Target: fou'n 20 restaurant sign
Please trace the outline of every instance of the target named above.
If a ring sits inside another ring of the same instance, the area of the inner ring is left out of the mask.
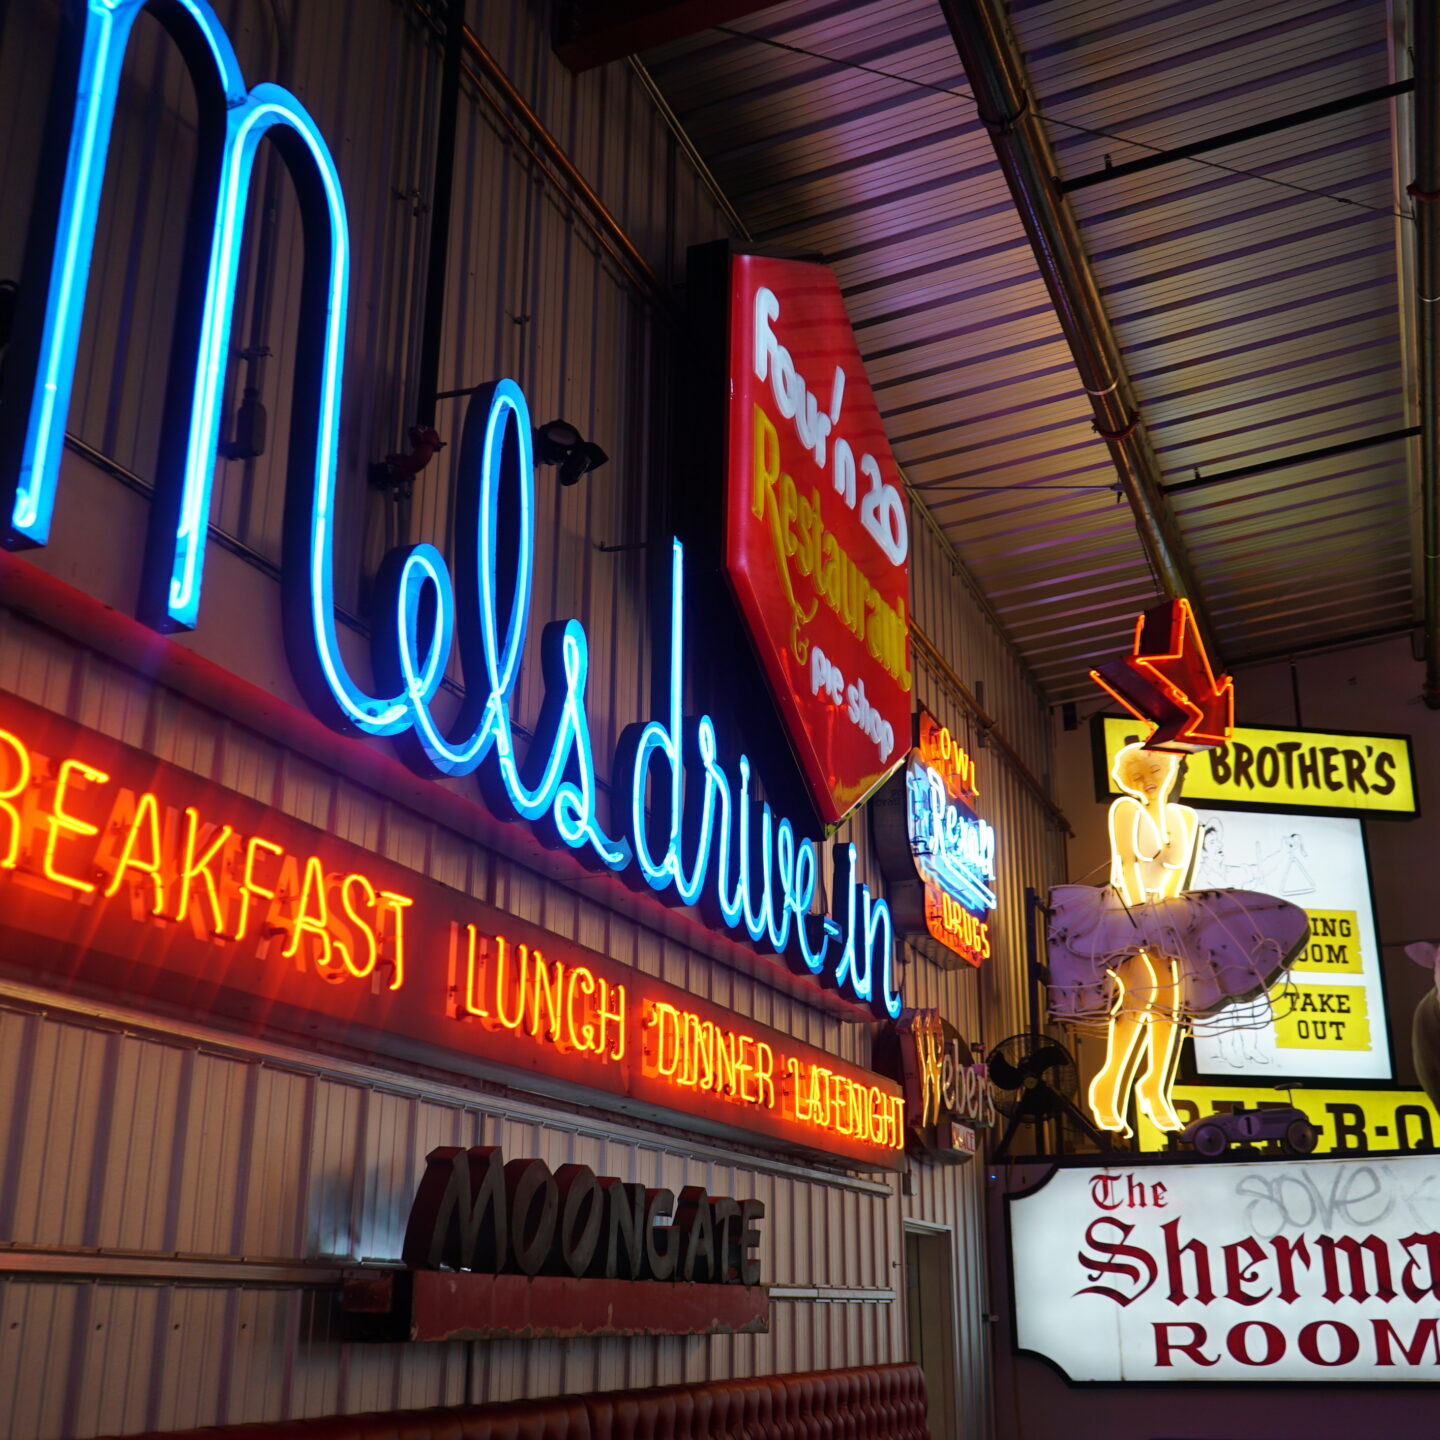
[[[259,141],[273,137],[299,194],[304,242],[281,575],[284,640],[293,675],[311,710],[340,732],[393,740],[421,775],[477,778],[490,809],[595,870],[611,870],[670,904],[697,908],[713,926],[884,1019],[902,1010],[889,908],[858,879],[855,846],[835,845],[829,888],[836,913],[818,913],[825,886],[817,840],[762,800],[750,756],[729,752],[711,715],[684,715],[687,615],[683,548],[675,542],[657,563],[669,584],[668,629],[657,644],[661,713],[636,720],[622,735],[604,795],[588,711],[590,655],[585,627],[575,618],[550,622],[530,654],[536,510],[532,422],[524,393],[508,378],[477,387],[468,402],[458,460],[453,564],[428,542],[392,550],[376,579],[368,666],[339,641],[334,592],[339,435],[351,257],[343,186],[325,137],[298,98],[277,84],[247,85],[222,25],[206,0],[175,0],[155,14],[180,43],[199,105],[197,194],[187,222],[174,354],[186,360],[170,377],[140,593],[140,617],[162,632],[199,623],[214,467],[244,218]],[[46,141],[20,305],[7,351],[0,419],[0,484],[5,542],[14,548],[48,543],[119,75],[141,0],[97,0],[63,9],[59,98]],[[784,327],[807,312],[800,300],[782,317],[762,305],[754,359],[776,408],[774,444],[829,456],[830,485],[859,528],[852,533],[811,507],[805,543],[817,595],[891,684],[844,685],[830,725],[867,756],[859,771],[835,777],[845,809],[857,802],[892,765],[885,727],[898,734],[894,700],[909,684],[903,593],[907,537],[903,504],[862,404],[863,378],[849,360],[836,365],[826,421],[818,412],[798,338]],[[512,710],[527,657],[544,672],[544,704],[527,745]],[[786,487],[764,446],[765,476],[754,501],[788,506]],[[457,706],[442,685],[458,656],[466,689]],[[857,559],[861,534],[885,565],[873,574]]]
[[[1402,818],[1418,814],[1409,736],[1321,730],[1236,727],[1228,741],[1189,758],[1183,778],[1183,796],[1186,804],[1218,808],[1269,809],[1291,812]],[[1116,755],[1123,746],[1145,738],[1133,718],[1096,717],[1093,730],[1097,798],[1107,801],[1120,793],[1111,773]]]
[[[896,1084],[532,925],[243,796],[15,698],[0,695],[0,972],[239,1026],[256,1033],[525,1084],[526,1088],[695,1129],[836,1156],[861,1169],[903,1165],[904,1102]]]
[[[846,313],[838,281],[829,266],[739,253],[730,257],[729,372],[725,546],[727,574],[818,812],[827,824],[837,823],[883,783],[906,753],[911,725],[908,522],[903,487]]]
[[[1016,1346],[1052,1362],[1072,1382],[1140,1383],[1273,1382],[1432,1382],[1440,1379],[1440,1155],[1056,1170],[1032,1190],[1007,1198]]]

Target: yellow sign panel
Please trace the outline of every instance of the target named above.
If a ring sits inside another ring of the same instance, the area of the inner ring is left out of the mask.
[[[1237,727],[1229,743],[1189,756],[1180,792],[1182,800],[1193,805],[1210,803],[1289,810],[1412,815],[1417,809],[1408,737],[1246,727]],[[1103,718],[1106,783],[1111,794],[1120,793],[1110,773],[1116,753],[1126,744],[1145,738],[1144,727],[1131,718]]]
[[[1298,983],[1285,992],[1274,991],[1276,1045],[1279,1049],[1336,1050],[1368,1051],[1371,1044],[1366,992],[1364,987]]]
[[[1369,1150],[1429,1150],[1440,1141],[1440,1115],[1420,1090],[1381,1090],[1367,1091],[1297,1088],[1289,1095],[1277,1090],[1219,1086],[1176,1085],[1172,1093],[1172,1102],[1186,1124],[1202,1116],[1290,1103],[1303,1110],[1320,1135],[1316,1153],[1362,1153]],[[1137,1140],[1141,1151],[1152,1152],[1166,1150],[1166,1136],[1141,1115]]]
[[[1344,973],[1357,974],[1364,969],[1364,958],[1360,943],[1356,911],[1307,910],[1310,923],[1310,940],[1292,965],[1292,972]]]

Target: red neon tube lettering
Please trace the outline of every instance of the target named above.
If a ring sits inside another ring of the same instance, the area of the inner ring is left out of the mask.
[[[577,990],[582,989],[587,997],[593,995],[597,987],[596,978],[587,966],[573,966],[566,979],[564,1007],[565,1019],[565,1043],[572,1049],[586,1051],[595,1049],[596,1028],[587,1020],[582,1027],[577,1026],[576,1019]]]
[[[97,889],[95,883],[56,870],[55,852],[62,835],[72,838],[91,837],[99,834],[100,827],[68,813],[65,808],[68,787],[76,777],[91,784],[109,783],[109,774],[77,760],[68,759],[60,764],[51,814],[46,817],[49,832],[44,852],[43,865],[44,875],[51,880],[87,894]]]
[[[377,898],[375,888],[364,874],[355,872],[345,875],[340,884],[341,903],[347,920],[363,937],[366,955],[363,962],[353,955],[349,946],[338,940],[334,942],[345,968],[357,978],[365,978],[373,972],[377,964],[379,951],[375,931],[360,914],[351,897],[351,886],[359,885],[365,895],[364,908],[374,909]]]
[[[179,874],[179,894],[174,919],[184,921],[189,912],[194,881],[199,878],[210,909],[212,934],[224,935],[224,917],[219,894],[220,877],[212,868],[235,833],[229,824],[220,827],[210,843],[200,855],[196,854],[200,824],[199,812],[194,807],[187,807],[185,811],[187,826],[183,861]]]
[[[251,837],[246,845],[242,882],[240,888],[241,900],[235,940],[240,941],[244,939],[248,929],[251,905],[254,898],[275,899],[275,889],[258,884],[255,875],[256,856],[262,851],[277,858],[284,857],[284,847],[258,837]]]
[[[332,944],[328,929],[329,918],[326,897],[326,877],[318,857],[312,855],[306,859],[300,896],[290,930],[290,939],[281,956],[286,959],[292,959],[298,954],[303,935],[313,935],[320,943],[320,955],[317,964],[328,967],[333,961]]]
[[[405,975],[405,956],[404,911],[414,905],[414,899],[385,889],[378,893],[378,898],[393,917],[394,979],[388,988],[393,991],[402,988]]]
[[[124,883],[126,871],[132,869],[140,873],[151,884],[152,896],[151,914],[159,916],[164,912],[164,882],[161,874],[162,853],[159,829],[158,800],[152,792],[145,792],[140,796],[111,879],[104,892],[107,898],[114,896]],[[136,852],[142,832],[142,826],[146,828],[149,858],[138,858]]]
[[[0,730],[0,744],[10,749],[15,758],[15,778],[12,783],[0,790],[0,812],[6,817],[8,824],[8,838],[4,854],[0,859],[0,869],[13,869],[17,866],[20,846],[21,820],[18,808],[11,802],[24,793],[31,781],[33,769],[29,751],[19,738],[7,731]]]

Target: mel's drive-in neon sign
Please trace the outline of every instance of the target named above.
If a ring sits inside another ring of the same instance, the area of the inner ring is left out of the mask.
[[[199,616],[208,516],[243,219],[258,142],[274,138],[299,191],[306,248],[297,359],[297,393],[286,489],[282,577],[287,657],[309,705],[340,731],[396,738],[421,772],[453,777],[477,771],[487,803],[593,867],[624,873],[671,903],[701,906],[715,924],[885,1018],[901,1013],[888,905],[856,879],[854,845],[835,845],[831,914],[814,913],[822,881],[819,846],[753,796],[750,759],[727,760],[711,716],[684,717],[685,563],[678,542],[670,553],[670,620],[661,667],[668,687],[663,713],[626,731],[611,769],[612,802],[603,817],[586,699],[590,662],[586,629],[575,619],[547,625],[539,647],[547,694],[535,736],[522,759],[511,716],[531,619],[535,514],[531,419],[523,392],[508,379],[475,390],[461,440],[453,568],[429,543],[393,550],[378,577],[369,682],[349,667],[338,639],[333,594],[337,450],[351,251],[344,196],[328,145],[300,101],[276,84],[245,85],[228,38],[205,0],[180,0],[155,14],[183,43],[202,112],[199,196],[182,274],[198,277],[181,304],[179,352],[194,355],[187,373],[172,377],[172,412],[184,420],[164,432],[144,568],[142,617],[160,630],[194,626]],[[6,358],[6,380],[17,400],[0,408],[0,475],[8,486],[8,543],[43,546],[49,537],[97,212],[124,51],[142,0],[93,0],[66,24],[74,85],[55,187],[43,187],[35,233],[49,265],[43,312],[21,320]],[[860,613],[826,589],[891,679],[856,701],[853,728],[869,752],[858,798],[894,764],[884,729],[904,733],[894,699],[909,683],[899,582],[884,588],[885,620],[864,589]],[[876,446],[860,435],[854,450],[837,430],[829,442],[836,482],[853,488],[858,527],[895,575],[904,576],[905,518],[889,479],[874,480]],[[825,430],[790,361],[772,348],[766,357],[804,433],[823,448]],[[468,695],[454,718],[443,720],[434,705],[454,649],[462,661]],[[815,531],[818,560],[830,553]]]

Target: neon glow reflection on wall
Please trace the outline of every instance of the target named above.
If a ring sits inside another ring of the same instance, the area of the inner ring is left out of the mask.
[[[477,389],[469,405],[461,447],[454,573],[432,544],[392,551],[379,574],[373,693],[351,674],[339,647],[333,600],[335,478],[349,273],[348,223],[340,180],[324,138],[298,99],[274,84],[246,90],[229,40],[205,0],[174,0],[156,14],[182,45],[202,107],[223,115],[196,170],[214,181],[208,234],[190,232],[186,247],[203,259],[187,332],[196,338],[185,434],[165,437],[153,508],[141,613],[158,628],[191,628],[198,617],[213,469],[244,210],[260,138],[273,137],[298,189],[307,253],[300,308],[297,396],[286,486],[283,581],[287,653],[311,708],[340,730],[401,738],[412,764],[446,776],[479,771],[482,790],[497,813],[532,824],[548,844],[566,847],[592,865],[630,874],[673,904],[700,904],[712,921],[788,959],[792,967],[891,1018],[903,1008],[893,975],[893,928],[887,904],[857,881],[854,845],[834,846],[834,917],[811,913],[819,887],[818,845],[751,797],[751,765],[744,755],[727,771],[712,717],[684,718],[684,556],[677,541],[670,557],[670,627],[665,715],[627,730],[612,769],[616,834],[607,833],[597,813],[597,780],[585,699],[590,657],[585,629],[576,619],[546,625],[540,646],[547,699],[525,760],[515,750],[510,710],[522,663],[530,611],[535,519],[531,422],[524,394],[508,379]],[[144,0],[88,0],[79,32],[71,12],[60,44],[74,46],[72,110],[53,225],[49,287],[32,344],[16,346],[10,380],[31,389],[27,406],[6,406],[17,432],[0,440],[10,492],[9,545],[43,545],[48,541],[100,195],[124,50]],[[458,646],[470,693],[448,728],[432,711],[453,646]]]

